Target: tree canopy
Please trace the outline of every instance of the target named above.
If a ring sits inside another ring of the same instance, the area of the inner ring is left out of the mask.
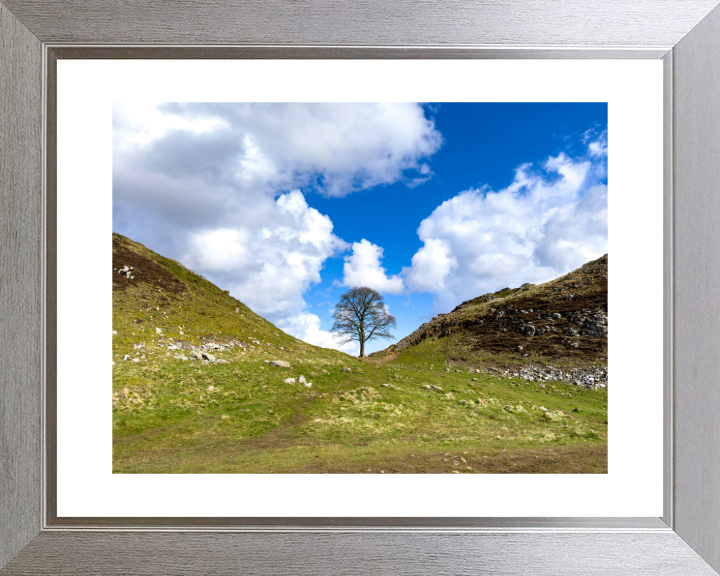
[[[374,338],[392,338],[388,328],[396,326],[396,318],[388,313],[382,295],[373,289],[366,287],[353,287],[341,297],[335,308],[334,321],[331,331],[341,336],[343,343],[358,341],[360,345],[360,358],[365,357],[365,343]]]

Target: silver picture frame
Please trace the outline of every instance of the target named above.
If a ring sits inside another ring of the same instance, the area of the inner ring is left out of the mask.
[[[532,0],[454,0],[446,2],[316,0],[308,2],[273,0],[211,0],[193,3],[151,0],[0,0],[0,358],[0,575],[15,574],[378,574],[711,575],[720,570],[720,335],[720,264],[716,255],[720,237],[720,85],[720,0]],[[642,58],[663,59],[665,108],[664,207],[664,359],[665,422],[664,511],[662,518],[63,518],[55,513],[54,304],[55,202],[54,65],[63,58]]]

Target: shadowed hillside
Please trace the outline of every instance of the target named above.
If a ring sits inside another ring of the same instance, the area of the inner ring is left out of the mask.
[[[464,360],[498,358],[509,361],[535,361],[586,365],[606,362],[608,335],[608,256],[606,255],[564,276],[541,285],[526,284],[516,289],[508,288],[464,302],[448,314],[440,314],[397,343],[374,355],[380,356],[397,353],[424,343],[444,340],[441,345],[449,360]]]

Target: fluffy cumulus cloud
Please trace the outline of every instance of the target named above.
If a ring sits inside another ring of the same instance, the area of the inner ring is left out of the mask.
[[[436,296],[435,311],[445,311],[463,301],[491,291],[528,282],[537,283],[547,281],[607,252],[607,188],[603,181],[606,170],[607,146],[604,134],[587,142],[587,151],[576,158],[562,153],[537,166],[526,164],[519,166],[510,185],[496,192],[486,187],[467,190],[441,204],[420,225],[417,232],[424,245],[412,258],[412,265],[403,270],[408,289],[432,293]]]
[[[331,104],[169,103],[157,105],[119,104],[114,107],[113,209],[114,229],[190,266],[287,331],[310,342],[339,348],[332,335],[321,330],[319,317],[306,313],[303,293],[320,280],[320,272],[325,261],[350,247],[334,234],[331,220],[308,205],[301,190],[339,197],[378,185],[402,182],[413,187],[432,175],[426,160],[442,145],[442,139],[420,104]]]
[[[297,311],[304,307],[303,293],[313,284],[321,282],[320,271],[325,260],[346,247],[345,243],[333,234],[333,225],[329,218],[308,206],[302,193],[297,190],[280,196],[266,207],[263,213],[255,209],[256,222],[238,222],[234,227],[203,230],[190,234],[186,253],[183,259],[190,268],[203,271],[217,279],[241,300],[266,317],[281,320],[288,310]]]
[[[333,348],[354,356],[359,355],[359,344],[353,341],[344,343],[334,334],[321,329],[321,320],[317,315],[305,312],[287,318],[283,318],[277,321],[277,325],[286,332],[292,334],[302,334],[304,341],[314,345],[326,348]]]
[[[412,264],[410,268],[404,269],[408,284],[414,290],[422,292],[440,293],[446,291],[445,279],[458,268],[457,258],[453,255],[450,243],[446,239],[429,237],[425,241],[423,246],[412,258]]]
[[[352,254],[346,257],[343,269],[344,275],[344,284],[351,287],[356,286],[366,286],[382,293],[399,294],[404,290],[403,280],[398,276],[387,276],[386,270],[380,265],[384,249],[362,238],[361,242],[352,243]]]

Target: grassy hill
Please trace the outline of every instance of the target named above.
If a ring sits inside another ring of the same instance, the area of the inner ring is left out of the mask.
[[[463,362],[494,362],[503,361],[512,363],[549,362],[575,366],[604,365],[607,359],[608,325],[607,288],[608,256],[606,255],[562,277],[538,286],[527,284],[515,289],[507,288],[497,292],[484,295],[463,303],[447,314],[440,314],[398,343],[374,355],[381,356],[397,353],[416,346],[439,351],[447,360]]]
[[[180,264],[118,234],[113,235],[113,468],[116,473],[394,473],[607,472],[607,391],[512,371],[514,366],[529,366],[529,360],[507,349],[475,348],[458,337],[476,327],[462,323],[463,316],[453,316],[450,333],[427,336],[411,346],[361,361],[337,351],[312,346],[284,333],[227,293]],[[588,287],[573,276],[570,285],[576,299]],[[470,302],[453,312],[467,314],[488,304]],[[533,296],[537,287],[504,299]],[[467,351],[461,360],[451,342]],[[289,367],[272,366],[273,361],[287,362]],[[488,369],[506,365],[508,373]],[[577,364],[573,348],[566,357]]]

